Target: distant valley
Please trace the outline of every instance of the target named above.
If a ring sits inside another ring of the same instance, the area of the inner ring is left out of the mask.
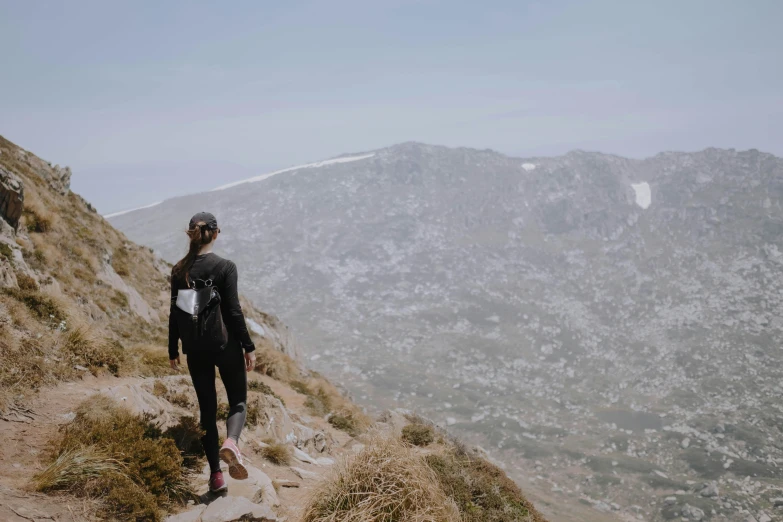
[[[683,516],[745,521],[746,513],[772,512],[776,499],[783,498],[783,220],[783,159],[762,152],[710,149],[693,153],[664,153],[643,160],[579,151],[551,158],[512,158],[493,151],[407,143],[282,170],[204,193],[169,199],[152,207],[109,216],[110,223],[171,262],[184,255],[186,222],[196,210],[216,213],[222,230],[218,251],[238,263],[244,290],[260,308],[278,314],[309,349],[308,364],[346,387],[359,403],[414,408],[464,438],[485,446],[523,486],[550,504],[592,505],[597,520],[665,520]]]

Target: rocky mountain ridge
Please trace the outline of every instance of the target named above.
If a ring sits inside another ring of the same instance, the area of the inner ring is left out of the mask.
[[[619,516],[655,520],[680,516],[735,520],[768,516],[781,492],[783,456],[780,407],[781,332],[783,160],[762,152],[709,149],[694,153],[663,153],[641,161],[579,150],[556,158],[513,158],[488,150],[458,149],[410,143],[343,156],[352,161],[313,163],[222,190],[168,200],[155,207],[110,218],[114,225],[173,261],[182,254],[182,228],[195,209],[208,208],[218,216],[223,230],[222,251],[238,263],[253,300],[291,323],[309,349],[309,364],[344,383],[358,399],[380,405],[414,407],[464,436],[490,446],[524,487],[540,487],[560,503],[584,503]]]

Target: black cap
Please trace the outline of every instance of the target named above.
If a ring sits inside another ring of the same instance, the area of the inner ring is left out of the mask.
[[[192,217],[189,224],[189,228],[192,229],[200,222],[204,222],[209,230],[217,230],[218,228],[217,222],[215,217],[213,214],[206,212],[199,212]]]

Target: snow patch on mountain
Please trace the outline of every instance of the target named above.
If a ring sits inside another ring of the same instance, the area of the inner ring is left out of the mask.
[[[287,168],[276,171],[251,178],[234,182],[220,186],[211,191],[223,190],[246,183],[252,183],[264,180],[279,174],[307,168],[317,168],[329,165],[353,162],[374,157],[375,153],[365,154],[365,155],[341,157]]]
[[[106,219],[111,218],[130,213],[135,211],[149,208],[154,207],[163,203],[163,201],[159,201],[154,203],[140,207],[135,208],[122,211],[105,215],[102,216]]]
[[[536,165],[531,163],[523,163],[522,166],[523,169],[529,172],[530,171],[534,170],[536,167]]]
[[[643,209],[647,209],[651,203],[651,188],[647,182],[640,182],[642,183],[631,184],[631,186],[635,192],[635,203]]]

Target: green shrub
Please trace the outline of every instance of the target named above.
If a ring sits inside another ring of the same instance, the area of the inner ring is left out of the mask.
[[[121,474],[111,474],[101,479],[92,481],[86,485],[90,496],[101,499],[100,513],[105,519],[134,521],[154,521],[162,519],[155,497],[147,493],[142,486],[133,481],[129,476]]]
[[[261,409],[259,400],[257,398],[247,402],[246,409],[246,421],[248,425],[254,426],[258,424],[261,418]]]
[[[0,242],[0,255],[9,262],[13,263],[13,251],[11,247],[5,243]]]
[[[191,416],[184,416],[179,419],[178,424],[167,429],[163,436],[174,441],[182,456],[183,460],[183,465],[191,469],[197,469],[203,459],[203,455],[201,442],[201,438],[204,434],[203,430],[196,419]]]
[[[304,384],[304,388],[301,382],[297,382],[295,389],[301,393],[305,393],[308,397],[305,402],[305,405],[313,415],[320,416],[324,416],[333,410],[333,399],[323,387],[313,390]]]
[[[39,291],[18,289],[14,288],[4,288],[3,292],[24,304],[35,316],[48,322],[53,321],[59,323],[67,318],[66,313],[62,310],[57,302],[51,297]]]
[[[402,440],[407,443],[417,446],[426,446],[430,444],[434,441],[434,429],[428,425],[415,423],[417,424],[410,424],[404,427],[402,431]]]
[[[272,388],[267,385],[261,381],[255,380],[250,380],[248,383],[248,388],[250,391],[254,391],[258,392],[275,397],[285,406],[284,400],[273,391]]]
[[[308,386],[305,382],[298,380],[292,380],[289,384],[293,390],[301,394],[305,395],[310,396],[312,393]]]
[[[185,391],[180,391],[180,392],[168,394],[167,399],[173,404],[179,406],[183,408],[188,409],[192,407],[192,403],[189,395]]]
[[[345,411],[331,415],[328,420],[329,424],[335,428],[345,432],[354,437],[360,435],[362,426],[360,420],[357,415],[350,411]]]
[[[64,428],[53,442],[53,462],[36,477],[36,488],[42,491],[61,489],[77,496],[100,499],[102,513],[107,519],[127,521],[151,520],[158,521],[162,518],[159,509],[175,501],[182,501],[190,496],[182,466],[182,457],[173,438],[164,437],[159,427],[151,422],[149,417],[135,415],[105,396],[91,397],[78,408],[75,419]],[[67,457],[87,447],[94,447],[90,464],[90,474],[85,475],[83,463]],[[67,476],[82,477],[88,480],[44,480],[43,477],[58,477]]]

